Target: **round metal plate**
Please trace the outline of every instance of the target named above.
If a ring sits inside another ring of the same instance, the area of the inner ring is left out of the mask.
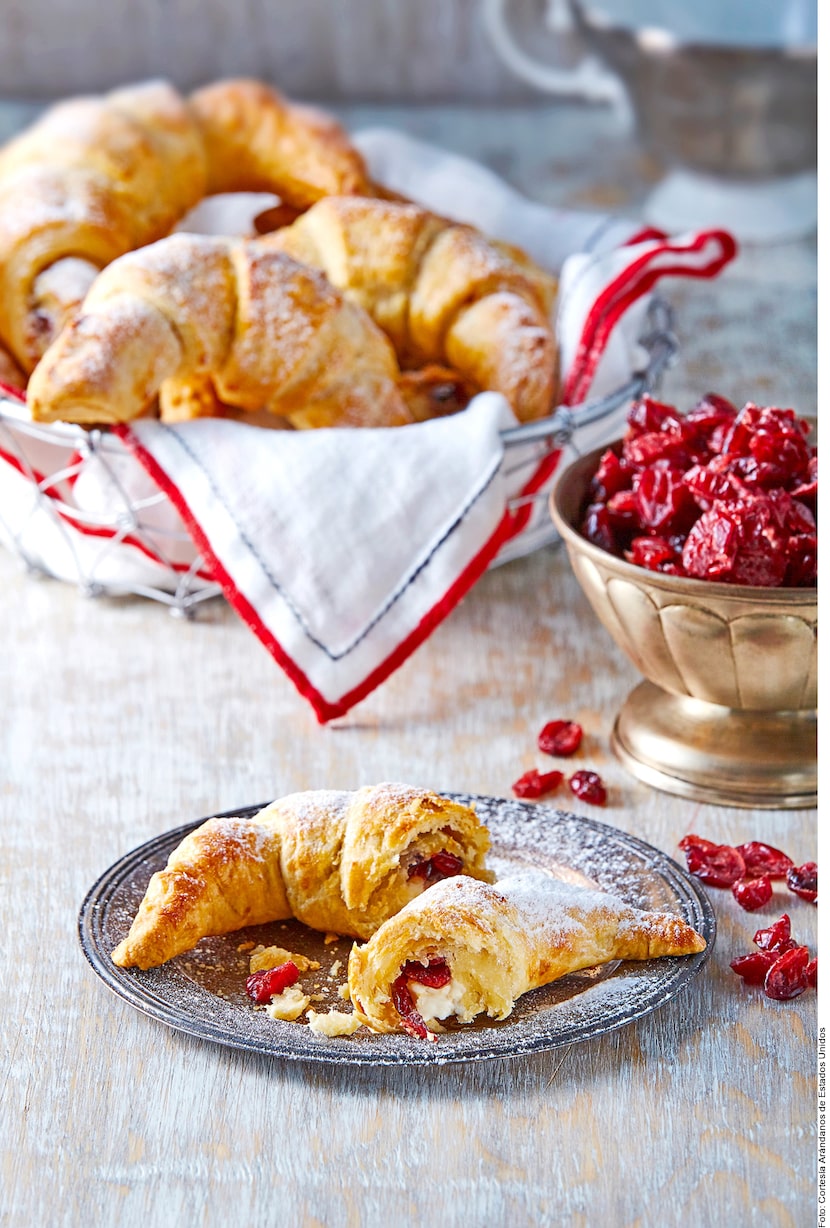
[[[321,969],[302,978],[317,1010],[345,1008],[337,989],[345,981],[350,939],[331,942],[296,922],[277,922],[202,941],[191,951],[154,970],[122,969],[113,964],[109,954],[127,932],[152,873],[163,866],[174,847],[204,819],[174,829],[138,847],[111,866],[90,889],[79,913],[79,937],[84,954],[103,983],[137,1009],[177,1030],[224,1045],[284,1059],[375,1065],[432,1065],[506,1057],[555,1048],[601,1035],[648,1014],[683,991],[709,958],[717,929],[714,914],[702,887],[666,855],[641,840],[600,822],[532,803],[447,792],[456,801],[474,805],[490,831],[493,845],[490,863],[501,878],[512,869],[531,866],[579,882],[589,881],[641,908],[679,913],[708,943],[700,955],[618,963],[572,975],[521,997],[509,1019],[500,1023],[485,1019],[448,1028],[434,1045],[403,1036],[378,1036],[361,1028],[353,1037],[327,1038],[315,1035],[304,1022],[276,1022],[263,1010],[254,1008],[244,992],[250,950],[254,944],[277,945],[319,961]],[[252,806],[226,813],[251,818],[262,806]]]

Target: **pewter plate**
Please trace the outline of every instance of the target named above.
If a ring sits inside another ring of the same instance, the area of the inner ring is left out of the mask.
[[[138,847],[115,863],[91,888],[79,913],[79,937],[84,954],[104,984],[139,1010],[177,1030],[224,1045],[284,1059],[374,1065],[436,1065],[518,1055],[555,1048],[599,1036],[649,1014],[681,993],[698,973],[711,952],[716,930],[715,917],[702,887],[666,855],[641,840],[599,822],[537,804],[465,794],[446,793],[460,803],[473,804],[490,831],[493,845],[490,863],[501,877],[513,870],[531,867],[612,892],[638,908],[678,913],[707,940],[701,954],[678,958],[619,962],[577,973],[523,996],[506,1022],[480,1019],[471,1024],[450,1026],[434,1045],[405,1036],[375,1035],[362,1028],[352,1037],[327,1038],[315,1035],[304,1022],[277,1022],[247,999],[245,985],[251,944],[277,945],[319,961],[320,970],[302,976],[304,992],[319,995],[312,1005],[316,1010],[347,1009],[337,990],[345,980],[351,939],[326,944],[325,937],[296,922],[276,922],[201,941],[193,950],[160,967],[144,971],[116,967],[109,954],[127,932],[152,873],[163,866],[173,848],[204,819],[176,828]],[[225,814],[251,818],[262,806],[252,806]]]

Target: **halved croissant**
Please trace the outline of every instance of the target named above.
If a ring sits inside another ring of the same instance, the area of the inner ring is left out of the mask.
[[[103,423],[131,420],[147,410],[160,392],[162,404],[182,410],[198,394],[217,395],[226,405],[245,411],[268,411],[302,427],[399,425],[412,420],[397,386],[398,367],[390,342],[359,307],[349,302],[319,273],[260,243],[178,234],[116,260],[97,277],[80,311],[46,353],[29,381],[29,403],[34,420]]]
[[[317,791],[292,794],[270,805],[251,819],[212,818],[186,837],[171,854],[166,868],[153,875],[128,935],[111,955],[118,966],[153,967],[191,948],[202,937],[232,932],[246,926],[295,917],[314,929],[367,938],[390,916],[446,872],[492,879],[483,864],[490,837],[472,809],[428,791],[401,784],[385,783],[351,792]]]
[[[0,150],[0,340],[28,373],[83,299],[97,271],[122,254],[163,237],[207,192],[261,190],[277,193],[288,205],[303,209],[328,192],[371,191],[363,161],[335,121],[288,102],[276,91],[256,81],[230,80],[203,88],[186,100],[164,81],[128,87],[101,97],[78,98],[53,106],[32,126]]]
[[[436,1040],[426,1022],[453,1016],[466,1023],[482,1012],[501,1021],[510,1015],[517,999],[529,990],[547,984],[571,972],[620,959],[639,960],[696,953],[706,948],[704,939],[679,917],[665,912],[641,912],[611,894],[576,886],[539,872],[530,872],[489,884],[468,879],[451,879],[438,884],[425,896],[414,900],[382,925],[366,945],[353,947],[349,962],[350,997],[361,1020],[377,1032],[407,1032],[420,1038]]]
[[[321,200],[289,226],[262,240],[325,272],[330,281],[366,310],[392,341],[403,366],[419,367],[427,363],[443,363],[478,387],[503,392],[520,420],[534,419],[552,412],[557,386],[558,352],[550,313],[557,283],[517,249],[492,241],[471,227],[455,224],[411,204],[359,197],[331,196]]]

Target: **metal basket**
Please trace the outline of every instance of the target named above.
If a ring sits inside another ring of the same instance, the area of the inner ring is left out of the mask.
[[[87,597],[137,595],[165,604],[175,616],[190,616],[200,603],[222,594],[221,586],[212,580],[201,555],[183,565],[176,554],[194,545],[186,530],[173,531],[158,524],[157,511],[169,503],[167,494],[157,489],[140,499],[130,498],[118,473],[125,449],[119,437],[106,429],[42,425],[10,417],[0,409],[0,457],[23,478],[30,506],[20,508],[14,524],[0,512],[0,537],[32,574],[73,581]],[[551,417],[505,430],[502,436],[512,474],[538,466],[541,454],[567,445],[578,452],[577,436],[583,428],[609,418],[633,400],[654,389],[679,348],[673,332],[673,313],[666,302],[655,297],[648,307],[646,330],[639,340],[646,359],[642,368],[610,395],[575,406],[559,406]],[[156,577],[148,582],[116,583],[106,578],[107,563],[115,549],[125,542],[145,554]],[[106,478],[111,497],[105,509],[90,513],[73,505],[64,492],[93,463]],[[504,563],[548,544],[558,536],[546,514],[502,550],[496,562]],[[29,541],[32,522],[44,516],[62,548],[66,564],[60,572]],[[54,444],[71,453],[69,462],[43,476],[36,460],[37,450]],[[547,503],[548,490],[510,500],[511,511],[527,503]],[[84,549],[81,553],[72,528],[84,531]]]

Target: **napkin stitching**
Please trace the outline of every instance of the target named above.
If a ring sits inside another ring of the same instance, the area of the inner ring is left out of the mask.
[[[239,539],[246,547],[274,591],[291,613],[305,636],[332,662],[343,660],[352,653],[401,598],[431,561],[444,544],[459,527],[471,509],[490,486],[500,471],[503,461],[503,454],[497,457],[490,470],[482,476],[480,484],[429,551],[389,596],[384,604],[353,640],[341,651],[335,652],[313,634],[300,612],[242,529],[232,511],[218,490],[211,475],[197,455],[176,431],[162,423],[158,423],[164,434],[176,442],[204,477],[217,502],[223,509],[239,534]],[[128,428],[115,428],[133,449],[138,459],[161,486],[154,459]],[[175,488],[181,497],[177,487],[169,483],[168,494]],[[148,468],[148,460],[153,462],[153,471]],[[188,509],[189,516],[194,519],[192,512]]]

